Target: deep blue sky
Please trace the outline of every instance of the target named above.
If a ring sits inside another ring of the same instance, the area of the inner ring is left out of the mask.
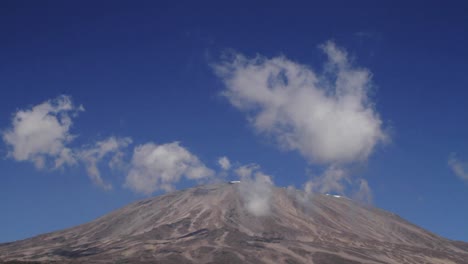
[[[224,85],[213,72],[212,65],[217,62],[224,51],[231,49],[248,56],[259,54],[268,57],[283,56],[316,69],[322,68],[324,56],[317,47],[330,39],[348,52],[354,63],[371,71],[375,85],[371,96],[377,111],[391,135],[390,143],[378,146],[367,161],[354,166],[353,173],[367,179],[373,192],[375,206],[394,212],[414,223],[440,235],[453,239],[468,241],[468,184],[454,174],[446,163],[453,151],[463,160],[468,160],[468,35],[468,4],[464,1],[385,1],[328,1],[321,3],[278,2],[248,3],[188,2],[168,5],[158,1],[76,1],[1,1],[0,9],[0,128],[3,132],[10,127],[13,114],[20,109],[26,109],[63,94],[71,96],[75,104],[82,104],[86,110],[73,119],[71,133],[78,136],[72,143],[77,146],[110,136],[131,136],[135,145],[151,141],[161,143],[179,141],[209,167],[216,168],[217,157],[225,155],[238,164],[257,163],[281,186],[295,185],[299,187],[308,180],[307,171],[320,169],[320,165],[308,163],[298,152],[279,150],[273,143],[254,132],[244,116],[220,95]],[[73,167],[60,170],[38,170],[30,162],[18,162],[8,156],[9,147],[2,141],[0,147],[0,242],[15,240],[83,223],[143,197],[122,186],[125,175],[103,170],[103,177],[116,185],[113,191],[104,191],[91,183],[83,168]],[[182,189],[195,183],[183,180],[177,187]]]

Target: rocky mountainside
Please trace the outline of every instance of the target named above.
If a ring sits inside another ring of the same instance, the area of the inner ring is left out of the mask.
[[[271,187],[268,213],[260,216],[253,214],[246,205],[244,183],[232,184],[222,184],[201,186],[139,201],[108,214],[91,222],[61,231],[54,232],[15,242],[0,244],[0,262],[25,261],[68,263],[335,263],[468,263],[468,243],[451,241],[431,233],[408,222],[394,214],[368,206],[362,205],[344,197],[317,195],[309,196],[300,191]]]

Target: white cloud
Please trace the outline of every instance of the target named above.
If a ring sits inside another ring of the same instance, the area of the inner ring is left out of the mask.
[[[86,167],[87,172],[93,183],[107,190],[112,188],[111,184],[105,183],[101,176],[100,171],[98,167],[98,163],[106,156],[112,156],[112,157],[109,163],[109,167],[114,168],[122,166],[122,159],[123,153],[120,149],[126,148],[132,141],[130,137],[122,138],[110,137],[104,140],[96,142],[93,146],[85,148],[79,151],[77,155],[79,160],[83,161]]]
[[[358,180],[359,184],[359,187],[357,191],[354,195],[354,199],[361,202],[367,203],[371,203],[372,201],[372,192],[370,187],[368,183],[365,179],[360,179]]]
[[[218,164],[224,171],[225,169],[225,171],[230,169],[231,168],[231,164],[229,159],[225,156],[218,158]]]
[[[290,150],[297,150],[310,162],[328,164],[343,164],[366,160],[378,143],[386,140],[387,136],[382,127],[382,122],[368,95],[371,84],[371,73],[366,69],[354,67],[349,61],[345,51],[335,46],[334,42],[326,42],[321,48],[328,57],[324,73],[318,74],[308,67],[282,57],[278,57],[270,59],[259,56],[249,59],[240,54],[235,54],[232,60],[226,60],[216,66],[215,70],[226,86],[223,95],[227,97],[231,104],[248,115],[249,120],[257,132],[272,136],[281,147]]]
[[[330,193],[345,194],[346,184],[350,182],[349,176],[345,170],[334,166],[329,166],[326,170],[322,175],[315,177],[306,183],[304,188],[307,193],[317,192],[322,193]]]
[[[86,147],[71,147],[71,142],[76,136],[70,133],[70,129],[73,123],[72,119],[76,117],[77,113],[84,110],[83,106],[75,107],[70,96],[60,96],[27,109],[20,110],[14,113],[11,127],[6,130],[2,135],[4,142],[10,147],[9,156],[18,161],[29,161],[34,163],[36,168],[41,169],[45,167],[50,167],[56,169],[61,168],[65,165],[75,165],[83,163],[89,176],[94,183],[105,189],[110,189],[111,185],[104,182],[98,167],[99,162],[106,156],[112,156],[108,166],[115,167],[122,164],[123,152],[120,150],[132,142],[130,138],[121,138],[111,137],[105,140],[94,143],[90,146]]]
[[[237,168],[236,167],[235,173],[238,177],[242,179],[251,178],[253,173],[256,171],[257,171],[261,168],[260,167],[258,164],[252,163],[254,164],[244,165]]]
[[[69,130],[72,125],[72,117],[76,116],[77,112],[84,110],[82,106],[76,108],[73,104],[70,97],[66,96],[60,96],[52,100],[47,101],[28,109],[18,111],[14,114],[11,127],[2,133],[3,140],[10,148],[9,155],[18,161],[29,161],[34,163],[37,168],[41,169],[47,165],[49,160],[54,160],[55,168],[61,167],[65,164],[75,164],[76,161],[72,154],[72,150],[65,146],[73,140],[74,135],[70,134]]]
[[[460,161],[457,157],[455,153],[452,153],[449,157],[448,164],[451,169],[456,176],[463,180],[468,181],[468,163],[466,162]]]
[[[361,178],[353,179],[352,175],[350,175],[346,169],[331,165],[321,175],[313,177],[313,178],[305,183],[304,188],[306,194],[321,193],[328,194],[337,194],[344,195],[349,194],[354,200],[365,203],[372,203],[372,191],[366,179]]]
[[[240,167],[235,170],[235,173],[240,177],[241,181],[239,187],[240,193],[241,191],[241,196],[244,201],[247,210],[255,216],[265,216],[269,214],[271,210],[271,201],[273,192],[273,188],[274,184],[270,176],[267,175],[260,171],[260,166],[256,164],[252,164],[246,165]]]
[[[213,176],[214,172],[208,168],[194,155],[180,145],[179,142],[175,142],[159,145],[152,143],[146,143],[135,148],[130,166],[130,170],[127,176],[125,185],[133,191],[148,195],[159,189],[167,191],[173,190],[173,184],[177,182],[184,176],[188,179],[200,179]]]

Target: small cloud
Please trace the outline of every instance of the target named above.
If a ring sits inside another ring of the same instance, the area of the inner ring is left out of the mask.
[[[329,166],[322,175],[314,177],[305,184],[304,188],[307,193],[312,193],[316,192],[321,193],[331,193],[344,194],[345,192],[346,184],[350,182],[349,176],[344,169],[334,166]]]
[[[372,204],[372,197],[373,197],[371,188],[366,180],[361,178],[362,179],[358,179],[359,185],[359,187],[357,191],[354,195],[354,199],[361,202],[370,204],[371,202]]]
[[[231,168],[231,164],[229,159],[225,156],[218,158],[218,164],[221,168],[221,169],[225,171],[230,169]]]
[[[50,161],[53,161],[53,168],[59,168],[66,164],[71,165],[76,164],[76,160],[73,155],[71,150],[67,145],[76,137],[69,132],[73,123],[72,118],[76,116],[78,112],[85,110],[82,106],[78,107],[74,106],[70,97],[62,95],[52,100],[46,101],[29,109],[18,110],[13,116],[11,127],[2,133],[2,137],[7,146],[10,147],[9,156],[18,161],[28,161],[33,162],[36,168],[41,169],[47,166]]]
[[[371,38],[375,36],[376,34],[376,33],[369,31],[357,31],[359,32],[355,32],[354,35],[355,36],[359,38]]]
[[[76,157],[85,164],[86,170],[93,183],[107,190],[112,189],[111,185],[107,183],[102,179],[100,171],[98,167],[98,163],[107,156],[112,156],[109,163],[109,167],[114,168],[122,167],[122,158],[124,154],[121,150],[131,144],[132,139],[127,137],[124,138],[110,137],[104,140],[96,142],[93,146],[85,148],[79,151]]]
[[[235,174],[240,178],[242,179],[251,177],[254,172],[260,169],[260,167],[258,164],[252,163],[254,164],[244,165],[239,167],[235,170]]]
[[[183,176],[188,179],[197,180],[213,176],[214,172],[203,164],[196,156],[180,145],[179,141],[165,144],[159,145],[153,143],[148,143],[135,147],[132,159],[130,166],[130,170],[126,178],[125,186],[138,193],[149,195],[158,190],[170,191],[174,189],[174,184],[180,181]]]
[[[453,153],[449,156],[448,163],[448,164],[451,169],[455,175],[461,179],[461,180],[468,181],[468,163],[459,160],[455,153]]]
[[[239,167],[234,172],[240,177],[241,181],[239,186],[241,194],[245,204],[247,210],[255,216],[259,217],[268,215],[271,210],[271,201],[273,193],[273,188],[274,184],[270,176],[267,175],[260,171],[260,166],[256,164],[250,164]]]
[[[352,176],[346,169],[331,165],[320,175],[314,177],[303,186],[306,194],[320,193],[325,194],[329,194],[350,195],[354,200],[365,203],[372,203],[372,191],[368,183],[365,179],[361,178],[354,180]]]

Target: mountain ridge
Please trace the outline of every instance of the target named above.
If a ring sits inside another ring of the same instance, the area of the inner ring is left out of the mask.
[[[268,206],[268,210],[259,215],[250,210],[249,192],[256,191],[251,189],[248,183],[241,182],[237,184],[228,183],[199,186],[137,201],[87,223],[74,227],[18,241],[0,244],[0,261],[24,261],[86,263],[152,263],[156,262],[171,263],[463,263],[468,257],[468,243],[446,239],[423,229],[392,213],[344,198],[318,194],[310,195],[298,190],[268,186],[268,200],[260,200],[262,206]]]

